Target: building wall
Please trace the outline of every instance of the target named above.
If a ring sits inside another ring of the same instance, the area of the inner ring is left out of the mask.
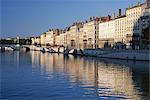
[[[99,47],[103,47],[105,42],[107,41],[109,42],[110,40],[112,44],[118,42],[122,42],[128,45],[129,45],[133,45],[133,43],[138,50],[140,43],[141,39],[140,39],[142,35],[142,29],[143,25],[142,24],[143,22],[141,21],[141,17],[146,15],[150,15],[149,11],[148,9],[144,9],[146,8],[146,4],[144,3],[142,4],[138,4],[132,7],[126,9],[126,15],[122,15],[116,17],[118,18],[115,18],[114,22],[114,26],[113,27],[113,22],[109,21],[100,23],[99,26]],[[135,41],[133,42],[132,43],[132,44],[129,43],[132,41]],[[114,33],[114,35],[111,34]],[[113,41],[114,39],[114,43]]]
[[[63,44],[61,44],[62,41],[60,39],[60,35],[56,36],[55,37],[55,45],[59,46]]]
[[[60,45],[62,45],[66,47],[67,46],[67,42],[66,44],[67,41],[66,38],[66,34],[65,33],[61,33],[63,34],[60,34]]]
[[[76,42],[77,44],[77,38],[76,40],[77,34],[77,30],[78,28],[76,24],[75,26],[71,26],[68,32],[67,31],[68,41],[67,39],[68,44],[67,42],[68,47],[75,48],[77,47]]]
[[[40,41],[41,45],[45,46],[46,44],[45,45],[46,37],[46,33],[44,33],[40,35]]]
[[[41,35],[40,38],[41,44],[45,45],[49,43],[51,45],[64,45],[65,47],[74,48],[84,49],[85,48],[91,48],[104,47],[104,45],[107,41],[111,46],[116,42],[122,42],[127,44],[131,42],[129,41],[137,40],[135,41],[140,42],[140,38],[142,34],[142,23],[143,23],[140,18],[144,15],[146,14],[149,15],[149,10],[148,8],[145,12],[145,8],[147,7],[146,3],[142,3],[144,4],[138,4],[132,7],[127,8],[124,16],[121,15],[121,10],[119,10],[119,16],[118,16],[112,20],[110,16],[106,17],[96,18],[94,17],[87,21],[79,23],[75,23],[71,26],[67,28],[60,34],[58,29],[54,30],[53,29]],[[38,40],[33,40],[36,41]]]
[[[150,7],[148,8],[146,8],[143,13],[143,16],[141,17],[142,25],[142,29],[147,28],[145,27],[149,27],[150,23]]]
[[[77,47],[80,49],[84,49],[83,41],[84,39],[83,33],[84,35],[83,28],[84,27],[80,28],[77,34]]]
[[[101,48],[105,46],[103,45],[107,42],[111,45],[113,45],[115,32],[115,20],[112,20],[110,21],[99,23],[99,47]]]
[[[126,18],[124,15],[123,17],[115,19],[115,30],[114,39],[115,41],[113,42],[121,42],[125,43],[126,41]]]
[[[95,35],[97,34],[96,27],[96,21],[95,20],[88,22],[83,25],[83,36],[82,40],[83,38],[82,43],[83,48],[95,48],[95,45],[97,45],[95,39]]]
[[[58,38],[60,39],[56,38],[55,37],[56,45],[60,44],[58,45],[64,45],[65,47],[74,48],[80,49],[89,48],[94,48],[95,42],[95,32],[97,35],[96,31],[97,33],[95,26],[96,28],[95,20],[91,21],[90,21],[83,24],[79,23],[76,24],[71,26],[65,30],[65,32],[59,35],[60,37]],[[62,42],[58,42],[58,40],[61,41]]]
[[[136,50],[137,47],[137,49],[139,48],[141,44],[142,30],[142,22],[141,17],[145,15],[142,14],[144,14],[146,7],[146,3],[142,3],[144,4],[137,4],[136,6],[129,8],[126,9],[127,22],[128,24],[126,26],[127,31],[127,35],[126,39],[129,40],[126,42],[130,43],[128,42],[132,40],[132,45],[134,45]]]
[[[46,45],[50,45],[53,46],[54,44],[54,40],[53,31],[48,31],[47,33],[46,31],[45,43]]]
[[[40,44],[40,37],[36,37],[35,40],[36,43],[39,44]]]
[[[130,41],[136,40],[135,46],[136,45],[137,45],[136,48],[139,48],[138,44],[139,46],[139,44],[142,31],[141,26],[142,28],[141,23],[140,17],[142,16],[142,15],[142,5],[138,5],[138,6],[133,7],[126,10],[127,22],[128,24],[126,26],[127,37],[126,35],[127,42],[129,45]]]
[[[133,34],[133,28],[135,23],[137,27],[139,27],[139,23],[138,19],[142,16],[142,11],[141,6],[139,6],[134,8],[128,9],[126,10],[127,22],[128,23],[126,29],[127,27],[127,33],[129,34]],[[137,34],[139,34],[140,30],[139,32],[139,28],[137,28],[137,32],[136,30]]]
[[[31,39],[32,43],[30,44],[34,45],[35,43],[35,37],[32,37]]]

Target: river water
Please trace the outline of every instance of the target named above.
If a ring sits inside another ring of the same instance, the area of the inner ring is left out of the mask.
[[[1,88],[0,99],[5,100],[120,100],[124,99],[133,100],[145,100],[149,99],[149,62],[143,62],[145,61],[139,62],[140,61],[135,62],[133,61],[119,60],[105,59],[88,57],[84,57],[64,56],[63,54],[57,55],[59,54],[42,53],[38,51],[22,52],[15,51],[13,52],[0,52],[0,56],[1,64],[0,66],[1,70]]]

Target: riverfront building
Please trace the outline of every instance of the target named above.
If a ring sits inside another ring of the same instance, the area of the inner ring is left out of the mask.
[[[46,46],[52,46],[56,45],[55,41],[55,37],[60,34],[59,30],[57,29],[49,29],[48,31],[43,33],[43,34],[40,35],[40,44],[44,46],[48,45]],[[32,43],[33,42],[32,44],[36,41],[33,39]]]
[[[54,44],[53,31],[48,31],[47,33],[46,31],[45,44],[48,45],[54,45]]]
[[[46,42],[46,33],[44,33],[40,35],[40,44],[43,46],[47,45],[46,44],[45,40]]]
[[[141,40],[143,34],[142,33],[143,27],[149,27],[150,19],[150,11],[149,4],[145,3],[140,4],[140,3],[137,4],[131,7],[126,8],[125,15],[122,15],[121,13],[121,9],[119,9],[119,13],[117,17],[116,15],[114,22],[111,20],[107,22],[99,23],[99,36],[100,46],[98,47],[105,47],[105,43],[110,44],[108,45],[112,46],[112,44],[119,42],[126,45],[127,48],[131,48],[131,47],[135,49],[139,49],[142,43]],[[142,18],[144,19],[141,19]]]
[[[33,37],[32,39],[31,37],[32,43],[32,45],[39,44],[41,43],[40,37]]]
[[[115,30],[114,39],[115,41],[113,42],[120,42],[124,43],[126,40],[126,15],[121,16],[121,14],[119,17],[115,18]]]
[[[146,3],[142,3],[144,4],[138,4],[132,7],[127,8],[126,11],[127,21],[125,21],[129,24],[126,25],[126,31],[127,35],[126,37],[128,41],[127,42],[128,44],[131,40],[132,42],[132,44],[136,46],[134,47],[138,49],[140,45],[140,43],[142,32],[142,23],[140,17],[143,16],[143,12],[144,12],[146,7]]]
[[[83,25],[83,30],[82,28],[83,32],[81,33],[83,33],[82,37],[82,41],[80,42],[82,42],[81,46],[84,48],[97,48],[98,46],[98,19],[94,18],[92,20],[91,18],[88,22],[86,21]]]
[[[100,17],[92,17],[88,20],[83,22],[76,22],[72,25],[62,30],[56,29],[51,29],[48,31],[41,34],[40,38],[36,39],[37,38],[32,39],[32,44],[39,43],[40,40],[40,44],[46,46],[46,45],[55,46],[63,46],[69,48],[85,49],[86,48],[97,48],[110,47],[114,47],[114,44],[119,43],[125,44],[127,48],[130,48],[139,49],[142,43],[142,38],[143,34],[142,33],[145,28],[149,27],[150,19],[150,8],[148,0],[147,2],[143,3],[139,3],[131,7],[126,8],[125,14],[123,16],[120,8],[117,16],[113,15],[114,16]]]
[[[57,45],[62,45],[69,48],[76,48],[80,49],[89,48],[97,48],[98,46],[98,19],[93,17],[91,17],[89,21],[75,23],[71,26],[67,27],[59,36],[60,37],[56,36],[55,38],[57,39]],[[58,41],[60,40],[61,42]]]
[[[67,28],[66,29],[65,35],[66,33],[65,40],[65,44],[68,46],[66,47],[72,48],[76,48],[78,44],[77,43],[78,39],[77,41],[78,33],[78,24],[76,23],[71,26]]]
[[[115,28],[115,20],[109,20],[111,21],[107,21],[99,24],[99,46],[100,48],[105,47],[103,46],[107,43],[109,43],[110,46],[112,46],[114,42]]]

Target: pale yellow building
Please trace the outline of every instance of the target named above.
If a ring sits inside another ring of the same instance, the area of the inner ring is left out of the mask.
[[[60,35],[60,45],[62,45],[66,47],[66,37],[65,39],[66,35],[67,34],[63,33],[61,34]]]
[[[40,37],[36,37],[35,40],[36,43],[39,44],[40,44]]]
[[[66,28],[59,36],[60,36],[59,39],[61,41],[59,45],[62,45],[68,48],[79,48],[79,43],[78,42],[80,41],[79,38],[78,38],[80,34],[79,35],[80,30],[79,32],[80,28],[80,27],[79,23],[76,23],[71,26]]]
[[[66,28],[59,36],[60,37],[56,37],[56,45],[62,45],[68,48],[75,48],[79,49],[90,48],[97,48],[98,46],[98,22],[97,20],[93,18],[93,19],[90,20],[90,21],[75,23],[71,26]]]
[[[60,35],[56,36],[55,37],[55,45],[58,46],[62,45],[61,41],[62,42],[60,39]]]
[[[126,41],[126,17],[124,14],[123,16],[117,17],[115,20],[115,31],[114,38],[114,42],[120,42],[125,43]]]
[[[72,48],[76,48],[77,44],[76,46],[77,38],[76,40],[77,32],[77,27],[78,29],[77,25],[72,25],[74,26],[70,26],[66,32],[67,36],[67,46]]]
[[[36,45],[37,43],[37,45],[41,44],[41,42],[40,37],[32,37],[31,40],[32,41],[32,45]]]
[[[50,31],[46,32],[45,44],[48,45],[53,46],[54,44],[54,32],[53,31]]]
[[[91,19],[90,21],[86,21],[83,25],[83,29],[81,29],[82,31],[81,30],[82,36],[81,34],[82,38],[82,42],[84,42],[80,45],[84,48],[98,48],[98,30],[99,32],[98,27],[98,20],[95,18]]]
[[[41,41],[41,45],[46,46],[46,45],[49,46],[47,45],[51,46],[55,46],[56,45],[55,40],[55,36],[59,35],[59,30],[57,29],[48,29],[50,30],[46,32],[42,34],[41,33],[40,39]]]
[[[98,46],[98,21],[94,18],[90,20],[85,22],[76,23],[71,26],[68,28],[66,30],[64,34],[63,41],[64,41],[64,45],[67,47],[72,48],[82,49],[89,48],[97,48]]]
[[[83,47],[84,48],[94,48],[95,40],[95,36],[94,38],[95,34],[95,21],[89,21],[91,22],[84,23],[83,28],[83,45],[82,43]]]
[[[42,46],[45,46],[46,44],[46,33],[44,33],[40,35],[40,42]]]

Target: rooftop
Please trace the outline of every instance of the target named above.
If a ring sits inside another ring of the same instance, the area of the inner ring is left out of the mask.
[[[117,19],[122,18],[127,16],[125,15],[121,15],[123,16],[118,16],[114,19]]]
[[[135,5],[134,5],[131,7],[126,8],[126,10],[132,9],[137,7],[141,7],[143,5],[147,3],[139,3],[139,2]]]

